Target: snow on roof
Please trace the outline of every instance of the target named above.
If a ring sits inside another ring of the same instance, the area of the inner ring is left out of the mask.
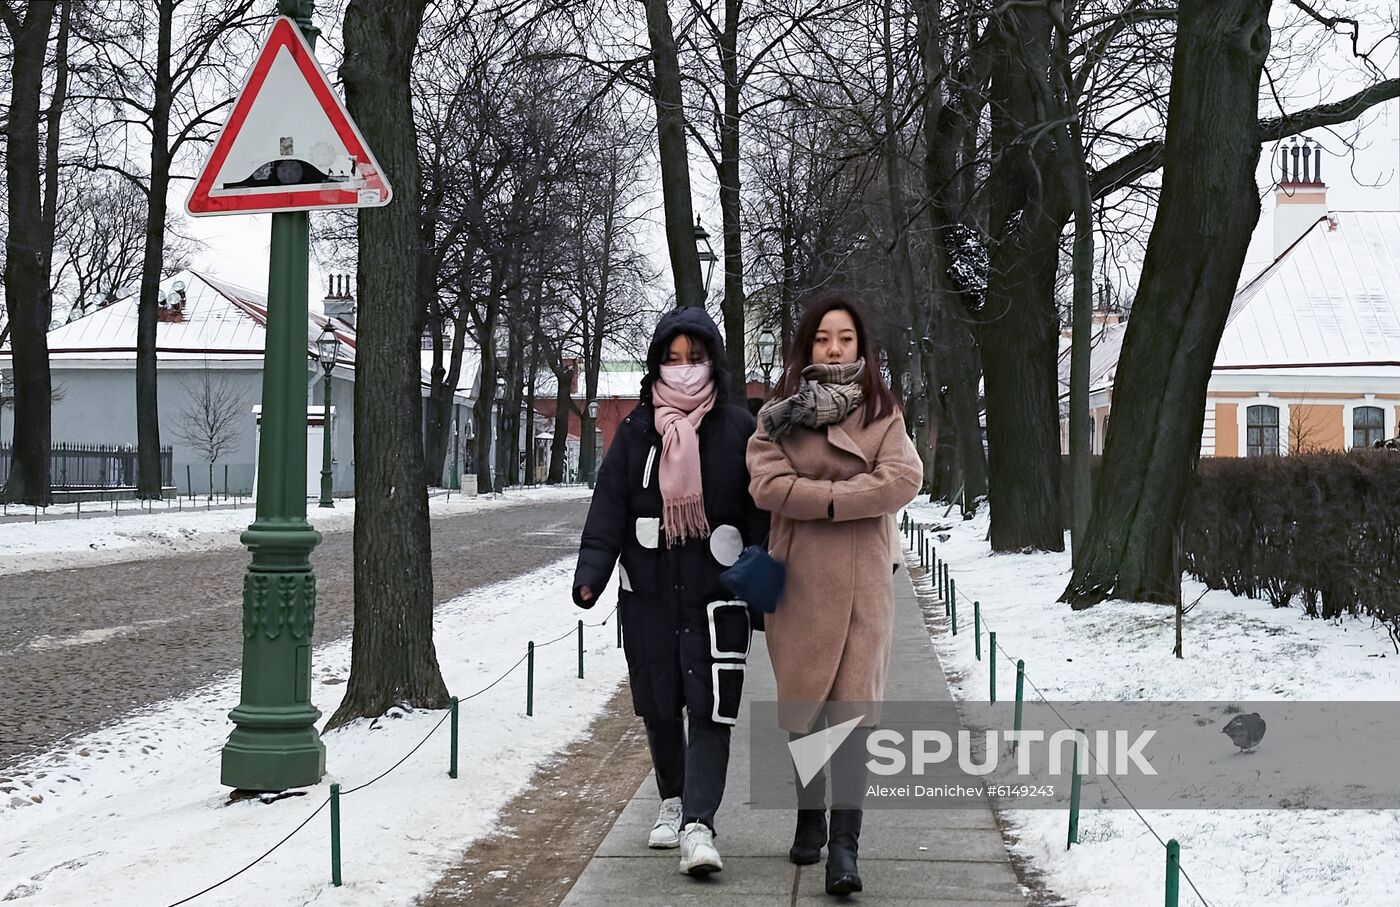
[[[1092,392],[1112,385],[1113,373],[1116,368],[1127,326],[1126,322],[1101,326],[1093,333],[1089,387]],[[1068,339],[1061,337],[1058,365],[1060,392],[1062,397],[1069,393],[1070,381],[1070,343]]]
[[[1367,375],[1387,375],[1389,366],[1400,366],[1400,211],[1340,211],[1321,217],[1270,265],[1237,290],[1214,364],[1215,373],[1241,374],[1256,370],[1274,375],[1323,376],[1363,368]],[[1092,357],[1091,390],[1111,386],[1126,328],[1126,324],[1109,327],[1096,336]],[[1059,365],[1061,392],[1067,394],[1069,366],[1068,347],[1062,343]]]
[[[1216,368],[1377,363],[1400,363],[1400,211],[1332,212],[1317,221],[1265,270],[1238,291],[1216,356]]]
[[[598,388],[597,399],[639,399],[641,383],[647,373],[641,364],[631,360],[604,361],[598,375]],[[553,373],[546,369],[539,373],[536,392],[538,396],[553,396],[557,385]],[[585,393],[583,376],[580,375],[575,397],[582,398]]]
[[[160,361],[255,361],[263,355],[267,320],[266,295],[188,268],[160,282],[162,296],[171,292],[178,281],[184,283],[185,299],[180,321],[164,320],[157,322],[157,355]],[[81,367],[83,363],[135,361],[138,294],[133,294],[52,330],[47,336],[51,362]],[[339,339],[338,368],[354,370],[357,336],[354,328],[342,321],[311,312],[307,321],[307,357],[316,356],[316,341],[329,322]],[[479,366],[479,357],[464,359],[463,380],[457,394],[468,396]],[[430,383],[431,351],[427,353],[422,378],[425,387]]]
[[[468,346],[463,348],[460,373],[456,390],[459,394],[475,399],[480,374],[481,356],[477,348]],[[433,352],[430,348],[421,351],[421,367],[425,375],[430,375],[433,361]],[[444,349],[443,369],[450,368],[451,349]]]

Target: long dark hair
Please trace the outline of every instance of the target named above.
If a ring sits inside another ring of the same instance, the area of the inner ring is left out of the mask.
[[[858,305],[851,298],[835,293],[829,293],[816,298],[807,305],[798,324],[791,344],[786,352],[784,369],[774,393],[776,398],[784,398],[795,394],[800,387],[802,370],[811,363],[811,351],[822,319],[831,311],[842,310],[850,316],[856,328],[858,357],[864,359],[864,367],[859,378],[865,402],[864,424],[868,425],[895,412],[897,403],[881,372],[878,351],[873,343]]]

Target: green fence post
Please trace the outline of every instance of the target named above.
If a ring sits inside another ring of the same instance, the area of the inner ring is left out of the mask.
[[[332,783],[330,791],[331,860],[332,883],[336,886],[342,886],[341,863],[340,814],[340,787],[339,783]]]
[[[1014,724],[1014,730],[1017,735],[1011,751],[1015,752],[1019,742],[1019,734],[1022,729],[1023,700],[1024,690],[1025,667],[1024,660],[1018,658],[1015,688]]]
[[[981,661],[981,631],[980,608],[980,602],[974,600],[974,647],[976,660]]]
[[[989,631],[989,676],[990,702],[994,704],[996,701],[996,635],[995,631]]]
[[[1166,849],[1166,870],[1165,907],[1178,907],[1179,889],[1180,847],[1179,842],[1173,838],[1168,841]]]
[[[533,715],[534,659],[535,643],[529,640],[527,648],[527,702],[526,713],[528,717]]]
[[[945,613],[951,615],[954,605],[956,597],[955,579],[949,578],[948,583],[948,596],[945,600]]]
[[[451,700],[450,709],[450,754],[449,777],[455,780],[458,776],[459,723],[459,698],[454,696]]]
[[[187,463],[187,496],[192,497],[192,488],[191,465]]]
[[[1080,742],[1084,735],[1083,729],[1076,729],[1076,734],[1071,767],[1072,773],[1070,807],[1066,851],[1073,845],[1079,843],[1078,834],[1078,826],[1081,790],[1081,779],[1079,767]]]
[[[577,643],[578,665],[578,678],[582,679],[584,675],[584,623],[580,618],[577,622]]]
[[[957,626],[956,597],[950,601],[950,610],[949,614],[951,621],[951,632],[953,636],[956,636],[958,631]]]

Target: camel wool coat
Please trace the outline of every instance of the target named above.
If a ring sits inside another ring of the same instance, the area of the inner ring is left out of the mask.
[[[771,513],[769,553],[787,566],[785,590],[776,611],[766,617],[766,640],[777,683],[780,722],[786,731],[808,732],[823,702],[880,702],[883,698],[891,645],[893,614],[893,574],[899,560],[897,530],[892,516],[913,499],[922,484],[922,465],[898,411],[865,426],[862,406],[841,423],[815,430],[799,426],[775,444],[760,427],[747,446],[751,496],[758,507]],[[860,724],[873,725],[878,716],[870,715]]]

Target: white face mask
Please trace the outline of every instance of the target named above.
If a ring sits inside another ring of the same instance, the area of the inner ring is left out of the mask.
[[[693,396],[703,389],[711,379],[712,367],[710,362],[679,365],[661,365],[660,370],[662,382],[683,394]]]

